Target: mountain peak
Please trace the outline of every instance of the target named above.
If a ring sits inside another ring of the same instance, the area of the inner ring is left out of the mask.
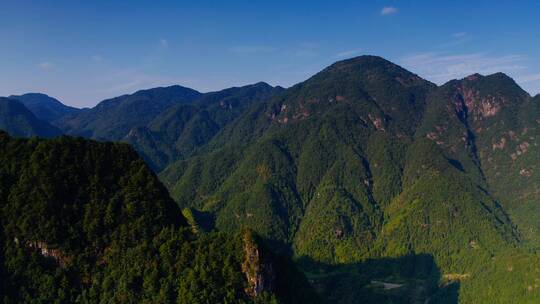
[[[517,85],[515,82],[513,78],[502,72],[496,72],[496,73],[485,75],[483,75],[479,73],[475,73],[465,77],[465,78],[461,79],[461,81],[473,82],[478,81],[502,82],[504,82],[511,83]]]
[[[187,97],[190,99],[195,98],[201,95],[201,93],[193,89],[179,85],[170,85],[172,86],[159,87],[137,91],[131,95],[136,96],[142,96],[151,98],[155,97],[168,98],[172,98],[170,97],[176,98],[180,95],[182,98]]]
[[[530,95],[522,89],[511,77],[501,72],[497,72],[486,76],[476,73],[466,77],[456,82],[455,83],[464,88],[472,89],[480,94],[486,94],[508,96],[514,96],[527,97]]]
[[[2,97],[0,97],[0,129],[4,130],[14,136],[18,136],[27,137],[32,136],[51,137],[61,134],[60,130],[44,121],[40,120],[30,111],[25,107],[23,103],[18,100]]]
[[[355,69],[368,70],[378,68],[402,68],[397,65],[383,58],[378,56],[368,55],[363,55],[343,60],[336,62],[328,67],[327,69]]]
[[[65,106],[64,104],[57,99],[50,96],[46,94],[40,93],[24,93],[26,94],[18,95],[13,95],[9,96],[9,98],[18,100],[20,101],[27,106],[31,105],[46,104],[52,104]]]
[[[405,87],[420,86],[433,86],[435,85],[426,80],[394,63],[379,56],[366,55],[356,57],[339,61],[331,65],[316,75],[320,77],[341,78],[342,80],[348,78],[357,81],[364,81],[367,83],[383,82],[390,81],[399,83]]]
[[[38,118],[48,122],[52,122],[57,120],[65,116],[76,112],[80,110],[74,107],[68,106],[64,104],[55,98],[54,98],[42,93],[28,93],[18,96],[13,95],[8,98],[14,99],[19,101],[30,111]]]
[[[475,74],[472,74],[462,79],[468,81],[473,81],[477,80],[481,78],[482,78],[486,77],[478,73],[473,73]]]

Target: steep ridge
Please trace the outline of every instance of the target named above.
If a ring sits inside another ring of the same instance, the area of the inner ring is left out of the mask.
[[[76,302],[97,303],[105,302],[192,303],[196,302],[207,303],[282,303],[317,302],[316,296],[301,273],[287,260],[268,251],[260,240],[248,230],[230,236],[222,233],[192,234],[177,206],[168,195],[166,190],[132,148],[125,144],[99,143],[78,138],[61,137],[53,140],[25,139],[11,139],[6,133],[0,132],[0,263],[2,300],[8,303],[72,303]],[[267,282],[259,286],[255,282]]]
[[[472,75],[460,81],[453,81],[440,88],[438,95],[434,95],[429,114],[417,136],[425,136],[434,140],[447,151],[450,157],[455,159],[467,173],[474,175],[505,208],[519,227],[525,238],[533,246],[538,246],[539,240],[536,236],[539,226],[534,219],[540,197],[535,189],[540,181],[536,173],[538,137],[540,131],[537,120],[540,115],[538,103],[525,92],[508,76],[500,73],[488,76]]]
[[[267,99],[280,92],[281,88],[274,88],[265,83],[258,83],[253,85],[231,88],[216,92],[206,93],[191,104],[178,104],[171,107],[155,118],[146,126],[132,129],[124,140],[134,146],[156,171],[160,171],[167,165],[174,161],[188,156],[211,140],[221,129],[240,115],[251,105]]]
[[[48,137],[53,137],[62,134],[60,130],[46,122],[40,120],[33,115],[23,104],[16,100],[7,98],[0,98],[0,129],[10,133],[11,135],[19,137],[29,137],[33,136]]]
[[[340,195],[351,196],[353,205],[359,205],[367,214],[360,215],[355,221],[368,221],[367,231],[371,230],[371,225],[378,225],[382,215],[378,209],[374,196],[384,195],[377,185],[378,192],[374,194],[370,185],[372,177],[365,152],[368,148],[370,135],[380,133],[384,135],[373,137],[374,147],[377,141],[385,141],[388,137],[396,140],[394,146],[399,150],[399,142],[410,140],[413,127],[418,121],[425,103],[425,96],[435,86],[380,58],[374,57],[363,57],[333,65],[305,82],[297,85],[263,105],[264,111],[256,111],[257,117],[254,121],[252,113],[248,113],[232,126],[237,133],[245,129],[266,130],[257,143],[247,147],[234,165],[216,165],[220,167],[238,168],[221,185],[215,181],[192,178],[179,178],[178,187],[172,186],[172,192],[181,204],[214,211],[224,208],[217,217],[218,227],[228,229],[245,221],[256,223],[268,223],[260,232],[267,237],[277,233],[282,241],[291,242],[305,208],[316,195],[316,191],[325,179],[331,184],[338,183],[336,173],[343,174],[343,166],[355,164],[355,169],[350,169],[351,176],[343,176],[341,183],[357,180],[365,181],[359,188],[355,185]],[[233,137],[227,141],[231,144],[207,156],[215,160],[221,159],[230,160],[229,151],[237,147],[242,139]],[[391,107],[382,94],[372,88],[374,79],[382,79],[380,86],[388,88],[395,105]],[[192,170],[207,171],[195,160],[187,165],[185,172],[191,174]],[[222,186],[216,189],[185,191],[181,188],[194,189],[207,184]],[[406,127],[399,126],[398,121],[407,121]],[[209,179],[220,178],[220,173],[216,176],[208,174]],[[275,224],[267,218],[280,218]],[[418,111],[416,120],[409,115]],[[167,181],[168,170],[161,176]],[[199,193],[201,197],[191,197],[192,193]],[[334,199],[338,202],[344,197],[338,196]],[[229,136],[229,132],[223,132],[221,136]],[[229,201],[221,206],[215,203]],[[388,151],[399,155],[401,151]],[[402,92],[395,96],[391,91]],[[226,141],[217,137],[216,142]],[[264,125],[253,127],[253,123]],[[212,156],[222,152],[222,156]],[[265,196],[261,201],[259,195]]]
[[[489,291],[496,287],[500,303],[519,297],[530,300],[539,296],[538,291],[524,284],[508,286],[485,275],[489,273],[503,274],[505,264],[515,256],[521,261],[533,261],[538,257],[525,251],[521,223],[511,210],[512,203],[499,194],[496,183],[494,167],[490,165],[490,153],[497,133],[506,128],[523,130],[525,112],[535,118],[532,99],[503,73],[487,76],[476,75],[438,87],[381,58],[369,55],[336,63],[309,79],[264,102],[253,106],[219,133],[203,151],[170,166],[159,175],[181,207],[190,207],[214,216],[218,230],[235,231],[247,226],[272,241],[274,247],[291,253],[309,273],[319,273],[310,278],[325,291],[331,283],[320,273],[332,265],[352,265],[369,259],[394,258],[410,255],[429,255],[440,269],[445,286],[461,285],[459,297],[462,303],[478,303],[494,297],[488,292],[474,290],[475,286],[490,286]],[[512,274],[514,282],[531,282],[538,271],[528,272],[521,268]],[[519,155],[529,155],[522,148]]]
[[[8,98],[17,100],[24,104],[26,108],[32,112],[38,119],[48,122],[52,124],[56,121],[67,115],[75,113],[81,110],[80,109],[68,106],[65,105],[58,100],[44,94],[36,93],[29,93],[17,96],[13,95]]]

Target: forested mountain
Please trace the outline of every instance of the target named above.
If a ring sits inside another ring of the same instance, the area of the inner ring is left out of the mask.
[[[6,207],[2,209],[2,238],[6,245],[3,271],[15,282],[30,282],[20,288],[5,283],[4,290],[12,290],[9,300],[27,299],[38,290],[45,290],[43,299],[57,298],[95,302],[213,302],[272,301],[298,303],[315,301],[305,278],[287,258],[280,258],[271,251],[292,259],[326,303],[537,303],[540,297],[540,236],[540,167],[540,95],[532,97],[502,72],[486,76],[476,74],[438,86],[378,56],[363,56],[335,63],[305,81],[285,90],[262,83],[203,94],[180,86],[152,89],[107,100],[95,107],[67,115],[54,122],[66,133],[102,140],[121,141],[132,145],[101,143],[63,137],[52,141],[11,139],[4,134],[1,179]],[[70,266],[47,268],[41,261],[44,243],[71,258]],[[170,198],[149,168],[157,172],[176,204]],[[42,254],[26,256],[31,248],[39,247]],[[300,298],[291,297],[294,289],[300,290]],[[148,163],[148,168],[135,154],[134,149]]]
[[[73,115],[69,115],[60,120],[57,124],[66,134],[87,137],[100,140],[111,140],[115,141],[120,140],[126,136],[134,128],[144,126],[154,119],[158,115],[171,106],[178,104],[190,103],[202,95],[200,93],[191,89],[180,86],[172,86],[139,91],[130,95],[126,95],[103,101],[93,108],[82,111]]]
[[[0,288],[3,303],[279,303],[318,302],[304,277],[289,261],[268,251],[257,237],[247,230],[234,235],[193,233],[176,205],[153,173],[127,144],[99,143],[81,139],[62,137],[52,140],[27,140],[10,138],[6,133],[0,132],[0,273],[2,277]]]
[[[38,119],[21,103],[19,101],[12,99],[0,97],[0,129],[10,133],[11,135],[19,137],[29,137],[33,136],[48,137],[52,137],[61,134],[60,130],[46,122]]]
[[[71,115],[67,115],[55,122],[62,130],[66,134],[86,137],[99,140],[122,141],[130,143],[150,165],[155,171],[160,171],[176,160],[185,158],[211,140],[222,128],[235,119],[253,104],[267,99],[284,89],[274,88],[265,83],[258,83],[242,87],[235,87],[219,91],[202,94],[196,91],[180,86],[175,86],[145,90],[101,102],[95,108],[82,110]]]
[[[225,126],[234,120],[250,106],[265,100],[281,91],[281,88],[274,88],[264,82],[252,85],[231,88],[216,92],[206,93],[191,104],[176,104],[159,115],[146,126],[133,128],[123,140],[135,147],[154,169],[160,171],[169,164],[174,161],[188,156],[207,143]]]
[[[36,93],[29,93],[17,96],[13,95],[8,98],[15,99],[19,101],[24,104],[26,108],[32,112],[38,119],[48,122],[52,124],[59,119],[67,115],[75,113],[81,110],[80,109],[68,106],[65,105],[56,99],[51,97],[44,94]]]
[[[262,103],[253,106],[219,133],[202,152],[173,164],[159,175],[179,204],[215,217],[215,228],[224,231],[236,231],[246,226],[274,242],[274,247],[291,253],[327,298],[344,303],[357,303],[350,294],[359,289],[366,295],[377,289],[361,270],[383,258],[398,259],[405,256],[429,256],[432,261],[421,264],[427,268],[436,265],[440,271],[439,284],[448,287],[433,294],[420,293],[428,288],[400,272],[387,273],[375,279],[402,284],[401,297],[416,294],[418,301],[441,299],[463,303],[507,303],[518,299],[522,302],[539,300],[540,295],[536,281],[538,269],[527,269],[526,263],[536,263],[538,256],[532,252],[535,242],[538,205],[535,151],[537,135],[538,103],[503,73],[486,76],[476,75],[438,87],[379,57],[365,56],[335,63],[311,78]],[[335,280],[344,284],[342,293],[335,293]]]

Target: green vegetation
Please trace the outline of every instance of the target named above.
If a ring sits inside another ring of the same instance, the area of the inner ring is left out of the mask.
[[[64,105],[56,99],[48,96],[44,94],[34,93],[23,94],[25,95],[15,96],[11,96],[8,98],[17,100],[24,104],[25,107],[30,111],[39,119],[45,121],[54,125],[55,121],[56,121],[66,116],[79,112],[81,110],[76,108]]]
[[[230,123],[252,105],[260,102],[281,91],[281,88],[274,88],[265,83],[257,83],[257,84],[208,93],[201,96],[189,104],[175,104],[156,117],[144,127],[133,129],[124,140],[132,145],[151,166],[155,171],[160,171],[174,161],[188,157],[209,142],[222,128]]]
[[[318,300],[303,277],[290,262],[267,251],[262,241],[248,231],[233,234],[192,232],[178,207],[169,197],[167,192],[147,166],[127,144],[99,143],[81,139],[62,137],[52,140],[14,139],[0,132],[0,272],[2,276],[0,290],[2,303],[279,303],[313,302]],[[253,293],[247,293],[253,282],[242,267],[254,255],[272,272],[256,272],[255,282],[263,281],[268,282]],[[249,252],[246,248],[259,248],[255,253]]]
[[[65,134],[88,137],[99,140],[112,140],[117,141],[122,139],[127,136],[133,128],[144,126],[168,108],[176,104],[182,104],[189,103],[201,96],[201,93],[191,89],[179,86],[172,86],[139,91],[130,95],[126,95],[102,101],[98,105],[91,109],[85,109],[73,115],[68,115],[57,121],[56,123],[62,130]]]
[[[0,98],[0,129],[13,135],[19,137],[29,137],[33,136],[48,137],[53,137],[62,134],[60,130],[46,122],[38,119],[21,103],[17,100],[5,98]]]
[[[473,75],[438,87],[379,57],[364,56],[333,64],[306,81],[285,90],[261,83],[202,95],[181,87],[152,89],[106,101],[94,108],[61,119],[61,125],[67,133],[130,143],[166,185],[176,205],[154,175],[127,145],[89,142],[81,139],[17,140],[2,135],[0,174],[2,210],[0,239],[4,245],[0,275],[9,278],[1,287],[7,301],[29,301],[37,293],[41,297],[35,302],[62,301],[98,302],[259,303],[311,303],[317,300],[311,286],[329,303],[536,303],[540,301],[539,236],[540,96],[531,97],[505,74]]]
[[[485,303],[495,294],[478,288],[499,288],[497,302],[534,302],[539,296],[534,290],[526,291],[523,284],[538,272],[524,269],[505,273],[510,284],[497,283],[483,273],[504,274],[500,261],[514,257],[533,263],[537,257],[533,250],[538,226],[533,212],[538,201],[536,164],[538,104],[505,75],[473,76],[438,87],[380,58],[365,56],[336,63],[309,79],[264,102],[253,106],[221,130],[206,146],[191,157],[178,161],[164,170],[160,176],[179,205],[215,215],[217,229],[234,232],[247,226],[271,241],[273,248],[291,254],[326,298],[333,301],[336,294],[325,292],[338,290],[340,302],[360,289],[368,302],[398,302],[398,298],[465,303]],[[381,275],[356,271],[356,265],[390,258],[403,267],[411,267],[406,256],[429,256],[438,274],[428,280],[394,271]],[[409,287],[374,295],[368,291],[375,288],[371,282],[393,277]],[[347,279],[337,281],[345,285],[338,288],[333,284],[339,276]],[[503,147],[499,148],[502,136],[508,137]]]

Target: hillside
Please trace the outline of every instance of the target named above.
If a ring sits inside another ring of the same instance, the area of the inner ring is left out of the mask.
[[[102,140],[122,141],[131,145],[102,143],[62,137],[52,141],[10,139],[6,136],[1,180],[6,204],[2,238],[13,249],[13,235],[33,248],[52,243],[56,253],[79,257],[67,273],[56,268],[53,282],[65,282],[66,290],[37,281],[34,272],[53,274],[38,261],[29,268],[7,261],[1,270],[10,276],[22,272],[23,290],[7,284],[4,290],[14,290],[13,299],[23,299],[38,289],[69,291],[65,299],[128,301],[229,301],[281,302],[316,301],[311,287],[328,303],[535,303],[540,301],[540,269],[531,266],[540,261],[539,182],[540,96],[532,97],[505,74],[473,75],[438,86],[382,58],[374,56],[362,56],[334,63],[309,79],[287,89],[260,83],[203,94],[180,86],[151,89],[107,100],[93,108],[66,115],[56,121],[67,133]],[[22,111],[20,102],[5,99]],[[150,169],[158,173],[165,190]],[[5,257],[20,257],[8,250]],[[213,265],[202,271],[200,265]],[[162,267],[156,272],[152,263]],[[292,297],[298,289],[300,298]]]
[[[172,162],[188,156],[207,143],[225,126],[233,121],[253,104],[258,103],[269,98],[282,90],[274,88],[265,83],[258,83],[253,85],[232,88],[204,94],[194,102],[190,104],[178,104],[171,107],[155,118],[146,126],[132,129],[123,140],[131,144],[154,169],[159,172]]]
[[[251,85],[230,88],[220,91],[202,94],[191,89],[179,86],[149,89],[103,101],[93,108],[85,109],[66,115],[55,121],[65,134],[81,136],[98,140],[121,141],[131,144],[157,173],[174,161],[185,158],[208,143],[220,130],[233,121],[253,104],[263,101],[280,92],[282,88],[274,88],[264,82]]]
[[[10,133],[12,135],[18,137],[29,137],[33,136],[48,137],[53,137],[62,134],[60,130],[46,122],[38,119],[21,103],[19,101],[7,98],[0,98],[0,129]]]
[[[13,95],[8,98],[15,99],[19,101],[24,104],[26,108],[32,112],[38,119],[45,121],[52,124],[56,121],[67,115],[75,113],[81,110],[80,109],[68,106],[65,105],[56,99],[51,97],[44,94],[36,93],[29,93],[17,96]]]
[[[128,145],[96,142],[66,137],[49,140],[10,138],[6,133],[0,133],[0,272],[2,276],[0,291],[4,303],[103,303],[137,302],[154,303],[215,303],[224,301],[231,303],[282,303],[313,302],[317,300],[303,277],[288,261],[269,252],[257,237],[247,230],[232,236],[221,233],[193,234],[177,206],[169,197],[166,190],[144,163]]]
[[[534,158],[519,166],[514,162],[534,156],[537,103],[505,74],[476,75],[438,87],[380,57],[364,56],[336,63],[307,80],[262,103],[256,104],[227,126],[200,152],[165,169],[160,176],[180,206],[192,208],[215,217],[215,228],[224,231],[236,231],[246,226],[272,241],[274,248],[292,254],[323,293],[330,297],[334,275],[337,271],[350,282],[334,300],[346,303],[356,279],[362,281],[365,293],[371,289],[368,278],[374,278],[360,272],[367,260],[396,259],[406,256],[429,256],[431,260],[421,265],[439,268],[438,284],[446,287],[441,291],[423,295],[420,299],[436,299],[458,287],[460,303],[483,303],[497,294],[498,304],[514,300],[532,301],[540,296],[534,284],[535,270],[508,271],[511,285],[484,275],[490,273],[500,276],[511,261],[535,261],[538,257],[526,249],[534,243],[535,214],[522,211],[537,208]],[[401,291],[414,293],[428,287],[414,283],[417,277],[397,272],[384,274],[411,287]],[[509,137],[503,147],[509,149],[505,158],[496,158],[503,133]],[[518,190],[531,194],[531,200],[517,205]],[[406,258],[403,267],[412,267]],[[511,171],[499,172],[501,167]],[[525,177],[528,183],[518,180]]]
[[[138,127],[144,126],[168,108],[177,104],[189,103],[200,97],[201,93],[191,89],[180,86],[173,86],[139,91],[133,94],[121,96],[103,101],[93,108],[84,110],[75,114],[66,116],[56,123],[62,129],[65,134],[87,137],[100,140],[110,140],[117,141],[127,136],[131,129]]]

